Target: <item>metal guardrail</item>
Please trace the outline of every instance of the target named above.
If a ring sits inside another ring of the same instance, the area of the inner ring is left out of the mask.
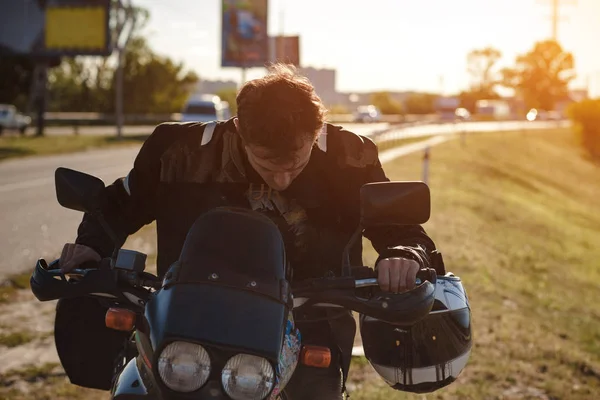
[[[45,121],[51,125],[76,125],[80,126],[91,125],[111,125],[116,123],[116,118],[114,114],[110,114],[90,112],[47,112],[45,115]],[[174,113],[170,114],[128,114],[124,115],[124,125],[132,124],[136,125],[153,124],[170,121],[181,121],[182,113]],[[427,115],[407,115],[403,116],[397,115],[383,115],[379,122],[396,123],[419,121],[425,120],[430,121],[434,121],[438,119],[438,115],[433,114]],[[351,114],[330,114],[327,119],[330,122],[354,122],[354,116]]]

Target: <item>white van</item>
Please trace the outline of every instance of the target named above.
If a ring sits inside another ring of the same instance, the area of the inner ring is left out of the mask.
[[[205,122],[217,120],[225,120],[230,118],[229,104],[219,98],[219,96],[208,94],[204,94],[202,95],[192,96],[185,105],[181,117],[181,122]]]

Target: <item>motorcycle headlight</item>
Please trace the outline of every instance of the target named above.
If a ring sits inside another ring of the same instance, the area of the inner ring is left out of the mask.
[[[175,391],[182,392],[191,392],[197,390],[205,384],[210,374],[211,367],[209,355],[203,347],[192,343],[177,341],[166,346],[160,354],[158,362],[158,370],[160,377],[167,387]]]
[[[228,360],[222,372],[222,385],[227,394],[234,400],[262,400],[270,393],[274,385],[274,371],[270,363],[266,359],[252,355],[242,354],[238,354]]]

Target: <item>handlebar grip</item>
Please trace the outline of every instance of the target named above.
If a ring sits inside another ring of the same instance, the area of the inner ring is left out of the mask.
[[[428,281],[434,284],[436,283],[437,275],[437,273],[435,269],[431,268],[423,268],[418,271],[416,276],[421,282]]]

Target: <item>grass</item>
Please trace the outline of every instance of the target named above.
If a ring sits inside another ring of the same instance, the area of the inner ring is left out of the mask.
[[[18,370],[12,370],[0,376],[0,400],[78,400],[105,400],[109,398],[108,392],[82,388],[71,384],[59,364],[53,363],[48,363],[38,366],[28,366]],[[28,386],[28,391],[21,391],[17,386],[21,385],[26,382]]]
[[[52,135],[43,137],[29,136],[23,137],[11,136],[0,137],[0,161],[11,158],[36,155],[45,155],[74,152],[111,146],[116,146],[141,144],[149,135],[126,136],[119,140],[114,136],[88,135]]]
[[[29,283],[31,272],[23,273],[11,276],[2,282],[0,282],[0,304],[10,301],[17,290],[30,288]]]
[[[11,333],[5,334],[0,334],[0,346],[5,346],[10,348],[20,346],[34,340],[34,336],[27,332],[15,332]]]
[[[600,167],[584,157],[571,132],[563,130],[524,133],[510,132],[469,136],[463,146],[458,139],[431,148],[430,183],[432,194],[432,219],[424,226],[443,253],[447,268],[463,278],[471,302],[473,321],[474,346],[469,364],[455,383],[429,395],[411,395],[392,390],[376,374],[364,358],[353,359],[349,384],[352,400],[423,399],[600,399],[600,310],[597,305],[600,289],[600,247]],[[106,399],[106,393],[71,386],[64,376],[49,375],[43,382],[43,390],[31,390],[27,395],[10,386],[0,390],[0,399]],[[415,153],[385,166],[388,176],[394,180],[421,180],[421,154]],[[139,243],[153,243],[153,224],[140,231]],[[375,254],[366,241],[366,260],[370,266],[375,259]],[[135,236],[125,247],[136,248]]]
[[[488,134],[469,137],[464,147],[456,140],[434,147],[431,152],[430,183],[432,194],[432,219],[424,226],[443,253],[447,269],[461,276],[470,297],[473,321],[474,345],[470,362],[458,380],[448,387],[426,396],[403,394],[387,387],[369,366],[356,362],[350,375],[356,388],[351,394],[352,400],[375,399],[509,399],[523,398],[554,399],[600,399],[600,311],[598,304],[600,289],[600,167],[585,157],[571,132],[563,130],[541,132]],[[385,167],[392,180],[418,180],[421,174],[421,154],[413,154]],[[366,258],[371,264],[376,256],[368,243]]]

